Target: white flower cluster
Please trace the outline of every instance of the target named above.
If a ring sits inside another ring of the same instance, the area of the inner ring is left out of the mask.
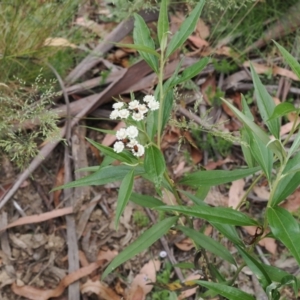
[[[116,132],[116,136],[118,140],[114,145],[114,150],[117,154],[118,153],[122,152],[124,150],[125,146],[131,149],[132,152],[134,156],[139,157],[143,156],[145,151],[144,146],[138,143],[136,139],[138,135],[138,131],[137,127],[133,126],[129,126],[129,127],[120,129]]]
[[[151,95],[146,95],[143,99],[143,103],[137,100],[134,100],[128,103],[127,109],[124,102],[118,102],[114,104],[113,105],[114,110],[112,111],[110,115],[110,119],[115,119],[119,118],[123,119],[127,119],[130,115],[132,112],[132,119],[136,121],[140,121],[144,119],[145,115],[149,110],[154,111],[158,109],[159,109],[159,102]]]
[[[131,115],[132,119],[136,121],[140,121],[144,119],[145,115],[149,110],[152,111],[159,109],[159,102],[151,95],[146,95],[141,102],[137,100],[133,100],[127,105],[123,102],[118,102],[113,105],[113,110],[110,115],[110,119],[118,119],[116,118],[127,119]],[[143,145],[139,144],[136,139],[138,135],[138,128],[134,126],[130,126],[126,128],[122,128],[116,132],[116,137],[118,141],[114,143],[114,150],[117,154],[123,151],[125,147],[130,148],[134,156],[139,157],[144,156],[145,149]]]

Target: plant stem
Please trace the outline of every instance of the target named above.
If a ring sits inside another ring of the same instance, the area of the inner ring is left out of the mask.
[[[161,51],[160,62],[159,72],[158,76],[159,94],[159,102],[160,102],[158,115],[158,119],[157,138],[157,145],[160,150],[161,143],[162,128],[162,116],[164,100],[163,80],[164,72],[164,67],[165,63],[164,58],[164,51]]]

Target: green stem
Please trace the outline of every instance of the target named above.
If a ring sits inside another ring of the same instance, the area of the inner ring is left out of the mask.
[[[161,143],[162,129],[162,116],[164,100],[163,82],[164,72],[164,63],[165,65],[164,58],[164,53],[165,52],[161,51],[160,64],[158,78],[159,92],[160,90],[159,97],[159,101],[160,103],[158,115],[158,120],[157,139],[157,145],[160,150]]]
[[[242,205],[246,202],[246,199],[248,195],[253,188],[256,184],[263,176],[265,174],[261,173],[252,183],[245,193],[241,200],[238,204],[236,208],[236,210],[239,210]]]

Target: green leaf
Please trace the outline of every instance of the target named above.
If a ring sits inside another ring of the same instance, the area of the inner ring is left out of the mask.
[[[209,223],[215,228],[222,234],[226,237],[233,243],[238,246],[243,247],[244,245],[239,236],[237,232],[235,227],[231,225],[218,223],[212,222]]]
[[[172,211],[182,213],[182,214],[198,218],[201,218],[211,222],[241,226],[256,225],[256,227],[259,223],[245,214],[230,208],[223,207],[197,206],[190,206],[192,207],[180,206],[162,206],[156,207],[156,210],[164,211],[168,211],[168,212]]]
[[[271,206],[274,206],[278,204],[285,199],[294,192],[299,185],[300,183],[300,172],[290,172],[293,168],[297,166],[300,160],[300,152],[298,152],[293,158],[288,161],[284,169],[283,174],[278,185],[277,184],[276,189],[270,203]]]
[[[156,146],[152,145],[148,147],[147,146],[145,153],[144,167],[147,174],[152,182],[156,183],[154,184],[158,184],[161,182],[162,176],[164,172],[166,167],[164,157],[162,153]]]
[[[254,121],[254,118],[250,109],[244,96],[243,94],[242,96],[242,110],[245,116],[249,118],[252,121]]]
[[[117,205],[116,209],[115,224],[116,229],[118,228],[119,220],[129,200],[130,196],[132,192],[134,179],[134,169],[132,169],[124,178],[122,181],[118,194]]]
[[[98,149],[102,153],[115,159],[116,160],[130,164],[134,164],[138,162],[138,161],[131,153],[127,151],[128,152],[117,153],[111,148],[103,145],[92,140],[88,138],[86,138],[88,142]]]
[[[167,218],[159,222],[154,225],[149,229],[140,235],[139,238],[127,247],[114,259],[112,261],[105,270],[101,277],[103,281],[107,276],[109,274],[120,265],[146,249],[147,249],[155,242],[165,234],[166,234],[171,227],[177,222],[178,217],[170,217],[172,218]]]
[[[254,168],[240,169],[231,171],[217,170],[201,171],[197,171],[189,174],[185,176],[180,180],[180,184],[196,187],[201,186],[214,186],[234,181],[251,175],[260,170],[259,166]]]
[[[284,102],[279,104],[275,107],[275,108],[270,118],[269,117],[269,121],[286,115],[291,112],[293,112],[297,111],[297,110],[294,105],[288,102]]]
[[[204,0],[200,0],[194,9],[181,25],[179,29],[174,35],[171,40],[167,48],[166,54],[166,58],[167,58],[175,51],[183,45],[187,38],[191,35],[195,28],[198,20],[199,18],[205,2]]]
[[[135,18],[133,34],[134,44],[137,45],[143,45],[148,48],[155,50],[155,44],[152,38],[151,37],[149,29],[146,24],[143,18],[137,14],[134,14],[134,18]],[[149,52],[139,51],[139,53],[142,57],[147,63],[154,71],[156,74],[158,71],[158,60],[156,55],[148,53]]]
[[[250,66],[255,92],[258,107],[262,118],[265,123],[275,138],[279,139],[280,135],[279,134],[280,127],[279,120],[277,119],[269,120],[276,106],[273,100],[260,80],[260,79],[252,65],[251,63]]]
[[[171,114],[173,106],[174,101],[173,90],[169,90],[165,96],[164,103],[163,107],[159,109],[163,109],[163,117],[161,129],[161,133],[165,127],[165,126],[171,117]]]
[[[98,170],[94,173],[90,175],[84,177],[77,180],[56,188],[51,191],[53,191],[64,188],[69,188],[85,186],[97,185],[97,186],[106,184],[112,182],[120,181],[126,176],[128,172],[132,170],[132,166],[127,166],[122,165],[118,166],[107,166],[102,168]],[[134,171],[135,176],[140,175],[141,175],[146,171],[141,167],[136,167],[135,166]]]
[[[200,206],[208,206],[208,204],[204,202],[205,197],[203,198],[201,198],[197,196],[183,190],[180,190],[180,193],[183,194],[189,198],[194,203]],[[206,185],[205,187],[201,187],[203,188],[207,188]]]
[[[211,282],[199,280],[198,280],[194,282],[206,288],[211,290],[224,297],[230,300],[255,300],[255,298],[251,295],[240,290],[241,289],[236,288],[220,283]]]
[[[206,57],[200,60],[196,63],[188,67],[183,71],[181,75],[178,79],[174,81],[173,85],[177,85],[190,79],[198,75],[207,65],[209,61],[209,59],[210,58]]]
[[[261,265],[267,273],[270,278],[273,282],[281,282],[283,278],[291,274],[288,273],[286,272],[285,271],[273,266],[260,263]]]
[[[199,186],[196,191],[195,195],[199,200],[200,201],[204,201],[207,196],[209,193],[211,187],[209,186]],[[200,203],[195,203],[198,204]]]
[[[162,0],[161,2],[157,27],[158,40],[159,40],[160,46],[162,49],[162,41],[165,34],[168,33],[169,29],[168,9],[168,0]]]
[[[229,251],[221,244],[217,242],[213,239],[209,237],[202,233],[190,228],[182,226],[178,226],[178,227],[185,235],[189,237],[198,245],[202,248],[210,252],[234,265],[236,265],[235,261],[233,257]]]
[[[138,194],[136,193],[132,193],[130,197],[130,201],[134,202],[134,203],[139,205],[143,207],[151,208],[165,205],[162,201],[156,198],[151,196]]]
[[[264,172],[269,182],[270,182],[271,178],[271,174],[273,165],[273,154],[260,139],[256,137],[257,136],[253,134],[250,138],[250,148],[252,156],[253,156],[260,166]]]
[[[261,284],[264,290],[265,290],[268,285],[272,282],[270,278],[264,268],[262,267],[260,262],[253,257],[247,252],[243,249],[239,247],[237,247],[238,250],[244,261],[250,269],[255,275]]]
[[[251,151],[250,144],[252,134],[250,130],[246,127],[244,127],[240,129],[241,139],[242,141],[241,146],[244,158],[249,168],[253,168],[256,164],[256,163]]]
[[[147,53],[153,55],[157,57],[161,57],[160,56],[155,49],[151,48],[141,44],[131,44],[115,43],[116,46],[125,48],[139,50],[137,51]],[[141,56],[143,57],[142,54]]]
[[[222,98],[221,99],[231,110],[240,121],[249,128],[250,131],[252,132],[261,139],[262,142],[267,145],[269,143],[270,139],[268,135],[263,130],[240,111],[228,101]]]
[[[296,59],[287,51],[280,45],[277,42],[273,41],[280,51],[284,58],[287,62],[293,71],[300,80],[300,65]]]
[[[287,158],[289,159],[295,152],[299,150],[300,142],[300,131],[298,131],[298,132],[295,139],[288,152]]]
[[[222,98],[221,99],[222,101],[226,103],[226,104],[232,111],[241,122],[267,146],[270,141],[270,139],[268,135],[257,125],[241,112],[234,106],[226,100]],[[280,160],[283,161],[282,152],[282,150],[277,148],[278,144],[271,144],[269,148],[274,153],[275,153]]]
[[[269,207],[267,211],[267,216],[270,226],[271,230],[275,237],[281,241],[288,249],[300,265],[300,231],[298,222],[295,219],[288,211],[282,208],[277,206],[278,207]]]

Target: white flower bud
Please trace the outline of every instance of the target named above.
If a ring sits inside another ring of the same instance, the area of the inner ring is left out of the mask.
[[[131,139],[133,139],[137,137],[138,135],[138,131],[137,127],[133,126],[129,126],[126,130],[127,136]]]
[[[137,100],[132,100],[134,101],[129,102],[129,104],[128,108],[132,110],[137,109],[139,104],[141,103]]]
[[[140,145],[141,144],[137,144],[133,146],[132,151],[133,155],[137,157],[143,156],[145,151],[145,150],[144,146]]]
[[[121,140],[126,139],[127,135],[127,132],[125,128],[123,128],[119,129],[116,133],[116,136],[118,140]]]
[[[114,119],[113,120],[118,118],[119,116],[119,111],[117,110],[113,110],[110,115],[110,119]]]
[[[148,112],[148,109],[146,105],[144,104],[139,104],[138,107],[138,111],[143,114],[144,114]]]
[[[115,109],[119,109],[123,107],[124,105],[124,103],[122,102],[116,102],[118,103],[114,103],[112,107]]]
[[[119,115],[119,117],[123,119],[127,119],[130,113],[129,112],[127,109],[122,109],[118,111]]]
[[[147,103],[150,101],[156,101],[155,97],[151,95],[146,95],[145,97],[144,95],[143,101]]]
[[[159,109],[159,102],[154,100],[155,101],[149,101],[148,104],[149,109],[153,111]]]
[[[140,113],[142,112],[136,112],[138,113],[133,113],[132,118],[134,119],[132,120],[139,121],[140,121],[144,119],[144,114]]]
[[[114,147],[114,151],[117,153],[119,153],[123,151],[124,147],[124,143],[120,141],[116,141],[118,142],[115,142]]]

